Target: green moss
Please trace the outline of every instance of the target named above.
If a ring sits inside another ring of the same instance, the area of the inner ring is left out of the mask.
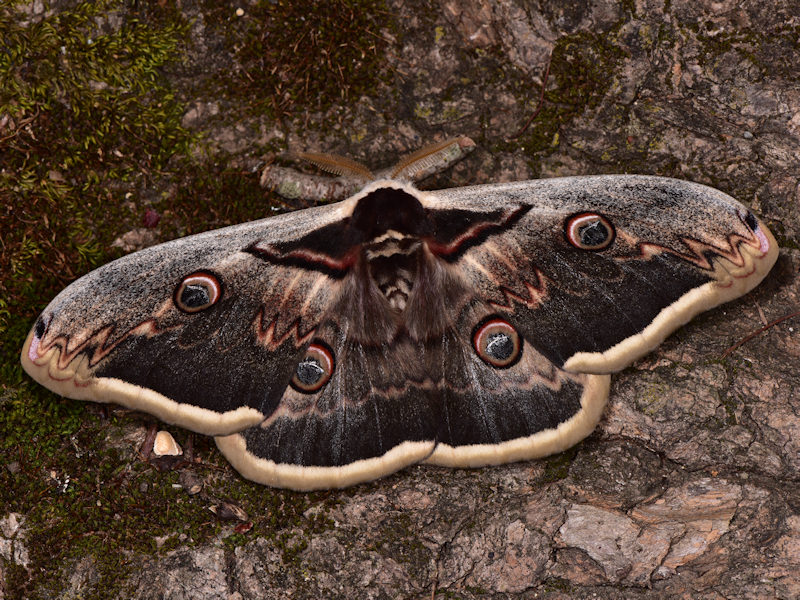
[[[0,400],[0,451],[3,457],[9,457],[9,462],[24,460],[34,468],[40,468],[62,445],[62,437],[74,434],[80,427],[83,417],[83,411],[79,403],[64,401],[54,401],[53,395],[42,388],[31,385],[24,385],[17,388],[9,388]],[[14,497],[4,498],[8,502],[3,502],[3,496],[11,491],[7,486],[0,490],[0,506],[11,506],[17,503]],[[35,454],[28,454],[32,440],[35,444]],[[19,506],[17,510],[24,508]]]
[[[0,115],[8,116],[0,130],[0,153],[3,157],[0,186],[13,209],[0,214],[3,244],[0,248],[0,297],[5,299],[0,311],[0,359],[3,381],[18,383],[22,377],[16,358],[27,330],[38,312],[60,286],[114,256],[107,249],[122,224],[136,219],[131,209],[121,201],[125,191],[149,172],[163,170],[172,156],[187,154],[192,138],[179,126],[183,109],[160,72],[175,57],[188,28],[175,10],[155,7],[121,13],[122,0],[107,0],[100,2],[81,2],[46,16],[28,19],[16,12],[23,3],[5,3],[0,9],[0,36],[5,50],[0,55]]]
[[[195,501],[169,485],[177,481],[177,474],[162,475],[146,464],[121,455],[117,449],[102,447],[104,424],[84,413],[86,405],[66,400],[57,401],[51,397],[47,405],[27,404],[35,433],[22,443],[3,449],[4,458],[13,458],[16,465],[15,473],[5,467],[0,472],[0,502],[5,510],[24,512],[29,552],[34,572],[39,573],[35,589],[26,587],[33,582],[19,581],[11,589],[18,590],[21,597],[34,597],[33,593],[42,594],[50,581],[60,582],[58,565],[70,564],[84,557],[94,557],[100,579],[97,590],[111,590],[131,567],[127,558],[115,551],[121,547],[133,552],[154,553],[154,536],[174,531],[176,521],[183,523],[183,532],[202,539],[216,532],[218,526],[209,520]],[[1,426],[5,433],[14,431],[13,425],[19,419],[4,419]],[[36,394],[25,395],[36,400]]]
[[[701,64],[713,69],[722,55],[734,51],[739,57],[748,61],[765,75],[773,77],[785,77],[794,80],[798,80],[795,62],[792,58],[800,47],[800,26],[790,21],[778,24],[776,29],[767,36],[761,31],[745,28],[722,31],[716,23],[711,21],[704,23],[690,23],[683,25],[695,33],[703,51],[697,56]],[[768,59],[761,59],[765,54]]]
[[[800,240],[789,235],[786,230],[786,225],[781,221],[770,221],[768,224],[769,228],[773,233],[779,246],[783,248],[790,248],[796,250],[800,250]]]
[[[117,550],[154,553],[154,537],[184,533],[192,539],[207,539],[220,530],[201,501],[171,487],[178,474],[159,474],[150,466],[105,445],[108,426],[129,418],[112,416],[111,422],[93,417],[99,409],[59,398],[24,379],[18,358],[23,341],[38,312],[69,281],[117,255],[109,243],[122,232],[140,224],[139,208],[124,199],[144,181],[167,177],[176,157],[186,157],[194,139],[179,124],[184,110],[162,72],[177,56],[189,26],[169,3],[140,3],[136,8],[121,0],[98,2],[69,2],[33,17],[18,12],[25,3],[7,2],[0,7],[0,35],[5,49],[0,54],[0,113],[4,118],[0,127],[0,187],[6,209],[0,213],[0,273],[0,381],[4,390],[0,400],[0,507],[24,514],[31,570],[6,569],[8,598],[34,598],[48,593],[47,586],[60,584],[56,565],[69,565],[87,555],[95,561],[100,581],[95,589],[110,593],[132,567],[130,555]]]
[[[502,150],[518,150],[521,145],[529,155],[552,153],[557,146],[553,143],[559,131],[575,118],[598,105],[611,85],[624,54],[613,42],[613,34],[598,34],[587,32],[581,32],[560,38],[552,50],[549,79],[542,109],[526,131],[520,138],[498,144]],[[535,109],[539,96],[538,90],[531,90],[527,80],[519,86],[532,113]]]
[[[300,493],[269,488],[246,481],[240,478],[232,478],[233,482],[226,482],[223,490],[217,490],[217,494],[224,494],[225,500],[241,507],[248,513],[253,524],[252,530],[245,534],[234,534],[225,538],[224,542],[227,547],[232,548],[246,544],[255,537],[268,541],[281,552],[283,564],[300,568],[301,553],[307,548],[311,537],[334,528],[334,522],[328,515],[329,510],[339,502],[337,494],[332,492]],[[220,467],[232,472],[229,466],[220,464]],[[215,458],[224,463],[223,459],[215,452]]]
[[[297,203],[290,204],[270,196],[259,184],[257,176],[251,176],[238,171],[222,167],[209,166],[201,170],[187,173],[180,184],[171,186],[152,207],[163,216],[159,224],[159,233],[166,240],[234,224],[271,216],[282,210],[297,208]]]
[[[574,591],[574,586],[567,580],[559,578],[548,578],[543,586],[543,590],[546,594],[552,592],[562,594],[569,593]]]
[[[657,42],[658,32],[654,32],[651,26],[646,23],[639,28],[638,33],[640,39],[643,47],[651,51],[655,47]]]
[[[433,109],[429,106],[425,104],[418,104],[414,109],[414,114],[417,118],[422,119],[427,119],[433,115]]]
[[[569,468],[576,455],[578,450],[577,445],[565,451],[547,458],[544,472],[541,479],[541,483],[549,483],[561,480],[567,477],[569,472]]]
[[[738,422],[736,415],[736,409],[738,408],[739,402],[729,395],[725,395],[721,400],[724,409],[726,414],[725,426],[731,426],[736,425]]]
[[[254,524],[249,534],[232,533],[223,539],[228,548],[248,543],[254,535],[271,541],[282,553],[283,563],[299,567],[301,554],[307,547],[311,536],[334,527],[327,513],[337,500],[328,493],[302,494],[268,489],[237,478],[223,483],[208,475],[203,495],[189,496],[177,485],[180,472],[159,473],[149,464],[138,459],[127,441],[124,452],[106,445],[109,426],[122,427],[141,422],[141,416],[121,411],[112,413],[112,422],[92,416],[99,410],[84,403],[56,399],[44,391],[40,400],[26,406],[35,422],[26,426],[36,431],[25,443],[6,443],[2,450],[4,457],[17,463],[16,472],[0,468],[0,503],[6,511],[24,512],[31,560],[38,575],[36,588],[30,588],[24,571],[16,572],[15,588],[20,590],[20,598],[59,590],[46,588],[63,580],[57,565],[69,565],[85,557],[93,557],[99,580],[94,588],[97,594],[110,593],[136,565],[136,556],[163,553],[175,548],[205,543],[229,531],[232,526],[215,518],[207,507],[221,499],[243,507]],[[206,436],[193,436],[195,453],[201,463],[192,467],[205,475],[230,469]],[[13,397],[0,408],[2,431],[14,431],[22,421],[22,408]],[[185,448],[190,432],[173,432]]]
[[[205,24],[223,39],[228,53],[233,56],[240,69],[215,73],[214,81],[206,80],[214,97],[228,97],[243,101],[252,114],[279,117],[299,111],[324,110],[332,105],[353,102],[365,92],[371,91],[390,75],[386,69],[383,54],[387,44],[383,31],[395,29],[392,15],[382,0],[336,0],[324,3],[286,0],[261,1],[247,7],[241,16],[236,15],[234,5],[205,0],[202,4]]]
[[[640,393],[636,400],[636,406],[640,411],[649,416],[653,416],[659,413],[669,393],[668,386],[657,381],[650,381],[645,390]],[[677,365],[673,364],[665,368],[672,371]]]

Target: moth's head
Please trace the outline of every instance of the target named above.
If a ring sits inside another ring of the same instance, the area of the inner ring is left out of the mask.
[[[370,184],[353,197],[354,202],[353,211],[350,218],[350,225],[362,235],[365,241],[379,238],[389,231],[395,231],[404,235],[419,237],[428,236],[432,233],[423,205],[420,200],[420,193],[409,184],[391,180],[379,180]]]

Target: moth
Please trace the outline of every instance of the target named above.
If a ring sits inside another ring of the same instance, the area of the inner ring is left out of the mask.
[[[409,182],[442,148],[419,153],[343,201],[174,240],[115,260],[72,283],[47,306],[30,331],[21,353],[22,366],[39,384],[70,398],[120,404],[214,438],[220,450],[244,477],[267,485],[302,490],[343,487],[378,478],[415,463],[471,468],[531,459],[562,451],[586,437],[597,424],[609,395],[610,375],[648,352],[695,315],[748,292],[762,280],[777,259],[778,247],[769,230],[752,212],[719,190],[681,180],[633,175],[572,177],[421,191]],[[362,165],[322,158],[344,173],[369,178]]]

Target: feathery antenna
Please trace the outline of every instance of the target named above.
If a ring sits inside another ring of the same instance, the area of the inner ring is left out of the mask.
[[[457,138],[453,138],[429,145],[409,155],[400,161],[391,171],[391,178],[410,181],[416,181],[460,159],[476,145],[467,137],[462,136]]]
[[[338,176],[350,177],[370,181],[374,179],[373,173],[365,166],[353,160],[341,156],[325,153],[299,152],[293,155],[310,163],[323,170]]]

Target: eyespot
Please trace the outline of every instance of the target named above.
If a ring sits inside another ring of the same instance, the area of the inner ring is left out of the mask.
[[[497,368],[506,368],[511,366],[519,360],[522,352],[522,340],[513,326],[506,321],[498,317],[490,317],[482,322],[473,333],[473,345],[478,356],[486,363]]]
[[[181,310],[188,313],[195,313],[211,307],[219,300],[222,294],[222,287],[217,277],[209,272],[199,271],[185,277],[176,289],[174,296],[175,305]]]
[[[586,212],[574,215],[567,219],[565,226],[565,235],[570,244],[577,248],[585,250],[596,251],[606,248],[614,241],[615,231],[609,220],[605,217],[597,213],[590,213]]]
[[[291,385],[296,391],[309,394],[317,392],[328,382],[334,371],[334,363],[333,352],[322,342],[310,343],[303,359],[298,363],[295,373],[291,381]]]

